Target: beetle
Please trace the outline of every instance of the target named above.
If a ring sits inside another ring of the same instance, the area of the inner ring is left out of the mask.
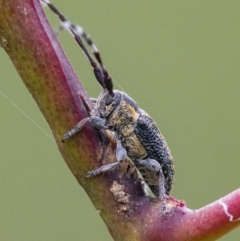
[[[86,177],[91,177],[118,167],[122,162],[128,158],[133,162],[154,195],[162,201],[163,210],[165,211],[166,196],[169,195],[172,188],[174,177],[174,168],[172,155],[166,142],[157,125],[149,115],[144,110],[140,109],[135,101],[124,92],[117,90],[113,90],[113,84],[112,79],[103,64],[99,51],[88,34],[84,31],[82,27],[71,23],[64,17],[54,5],[47,0],[40,0],[45,4],[59,17],[62,22],[59,28],[59,31],[66,29],[71,33],[87,57],[93,69],[96,79],[103,88],[97,99],[91,99],[94,106],[90,113],[89,117],[83,119],[74,127],[64,135],[62,140],[65,141],[80,131],[84,124],[88,122],[94,127],[101,130],[110,130],[115,139],[117,144],[116,153],[116,162],[104,165],[97,169],[88,172]],[[96,63],[81,40],[81,36],[93,51],[96,61]]]

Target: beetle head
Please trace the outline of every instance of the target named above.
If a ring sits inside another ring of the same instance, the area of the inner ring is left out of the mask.
[[[103,89],[98,98],[93,110],[92,109],[91,115],[95,115],[103,118],[107,118],[109,116],[114,112],[121,102],[122,98],[122,92],[115,90],[114,91],[114,95],[109,94],[108,90],[107,89]]]

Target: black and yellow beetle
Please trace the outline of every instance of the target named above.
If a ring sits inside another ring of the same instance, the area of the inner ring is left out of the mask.
[[[94,71],[95,77],[103,88],[98,99],[92,99],[94,106],[89,117],[82,120],[71,130],[64,135],[63,141],[68,139],[79,131],[87,121],[93,126],[100,129],[110,130],[115,139],[117,144],[116,155],[117,162],[108,164],[87,173],[87,177],[95,176],[101,173],[115,168],[119,166],[121,162],[128,158],[133,162],[155,196],[160,198],[163,202],[163,209],[165,209],[165,198],[170,192],[172,188],[174,177],[174,167],[172,157],[170,151],[164,138],[158,128],[156,124],[146,112],[139,108],[136,102],[125,93],[117,90],[113,90],[113,85],[112,80],[102,62],[99,52],[89,36],[84,31],[82,27],[72,24],[47,0],[40,0],[45,4],[55,13],[57,14],[62,22],[59,30],[67,29],[73,36],[86,55]],[[82,37],[92,49],[97,62],[95,62],[85,47],[80,37]]]

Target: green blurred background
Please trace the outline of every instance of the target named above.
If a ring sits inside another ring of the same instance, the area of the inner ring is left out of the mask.
[[[239,187],[240,179],[239,171],[240,139],[239,89],[240,63],[240,1],[203,0],[197,1],[184,0],[139,2],[139,0],[127,1],[101,0],[103,1],[75,0],[68,1],[55,0],[51,1],[71,20],[82,25],[90,34],[100,50],[108,70],[121,87],[138,102],[139,106],[150,114],[158,124],[170,147],[175,161],[176,178],[172,196],[185,200],[189,208],[196,209],[214,201]],[[24,86],[5,52],[0,48],[0,141],[1,145],[0,160],[0,240],[13,241],[36,241],[45,240],[72,241],[87,240],[91,241],[100,240],[108,241],[112,240],[102,220],[81,187],[76,182],[59,153],[55,143],[5,98],[1,93],[7,96],[46,132],[51,136],[51,131],[31,96]],[[63,33],[60,40],[67,54],[89,95],[96,97],[101,90],[93,77],[91,68],[75,42],[68,33]],[[238,228],[220,240],[226,241],[239,240],[240,231]],[[58,18],[46,8],[47,15],[53,27],[58,24]],[[121,88],[115,84],[115,88]]]

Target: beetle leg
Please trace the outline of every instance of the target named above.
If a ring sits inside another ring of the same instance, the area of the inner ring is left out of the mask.
[[[141,160],[143,159],[138,159],[134,161],[137,163],[143,165],[147,168],[152,171],[155,171],[159,173],[159,196],[158,196],[162,202],[162,209],[164,213],[166,212],[166,208],[165,191],[165,185],[164,187],[165,180],[161,165],[160,164],[160,163],[153,159],[147,159]]]
[[[84,125],[87,121],[90,122],[91,125],[99,129],[107,129],[107,125],[106,127],[105,124],[106,120],[101,118],[97,116],[92,116],[85,118],[80,121],[74,128],[69,131],[64,135],[62,140],[63,142],[71,137],[81,130]]]
[[[158,172],[161,168],[161,167],[160,163],[153,159],[136,159],[135,163],[136,161],[139,164],[143,165],[148,169],[152,171],[154,171]]]
[[[124,147],[122,147],[121,143],[118,139],[117,142],[116,154],[117,162],[116,162],[101,166],[100,168],[90,171],[87,173],[86,178],[87,178],[98,175],[99,174],[103,172],[105,172],[115,168],[119,166],[119,164],[127,158],[127,156],[126,151]]]
[[[122,162],[123,161],[127,158],[127,154],[126,150],[121,144],[120,140],[117,140],[116,156],[118,162]]]
[[[105,130],[109,128],[105,125],[106,121],[105,119],[101,118],[98,116],[90,116],[89,119],[90,124],[94,127],[98,129],[105,129]]]
[[[86,176],[86,178],[89,178],[95,176],[99,174],[110,170],[117,167],[120,164],[117,162],[113,162],[115,163],[109,163],[111,164],[104,165],[99,168],[88,172]]]
[[[79,131],[81,130],[81,129],[88,120],[89,122],[89,117],[87,118],[85,118],[80,121],[76,126],[65,134],[64,135],[62,139],[62,143],[63,142],[68,139],[74,135]]]

